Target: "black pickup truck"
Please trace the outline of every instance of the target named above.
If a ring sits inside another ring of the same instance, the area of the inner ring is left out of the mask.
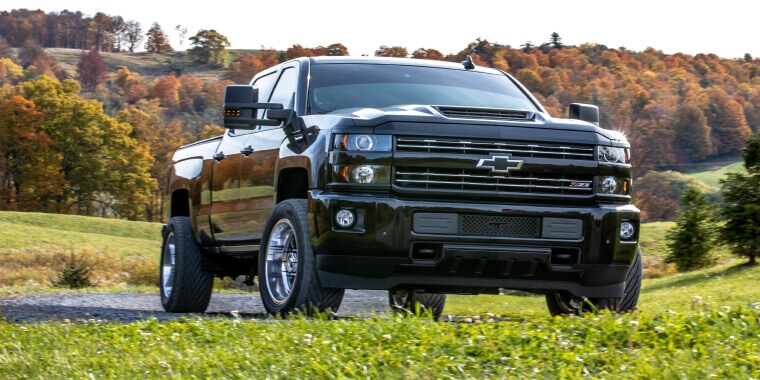
[[[257,276],[264,306],[272,314],[337,310],[347,289],[388,290],[390,307],[409,310],[421,307],[440,317],[448,294],[476,294],[515,290],[545,295],[551,314],[569,314],[596,307],[626,312],[636,308],[642,277],[641,255],[638,245],[640,212],[632,203],[630,147],[622,133],[600,127],[597,106],[571,103],[567,120],[552,117],[515,78],[499,70],[475,66],[469,58],[461,63],[393,58],[345,57],[315,57],[290,60],[258,73],[249,84],[228,86],[224,102],[224,135],[181,147],[174,155],[168,187],[168,223],[164,226],[160,274],[161,302],[169,312],[203,312],[209,303],[214,277],[244,276],[252,283]]]

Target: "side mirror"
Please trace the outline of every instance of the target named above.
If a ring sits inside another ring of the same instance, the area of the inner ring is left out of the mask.
[[[593,124],[599,127],[599,111],[598,107],[594,105],[577,103],[572,103],[569,107],[569,119],[575,119],[585,121]]]
[[[275,109],[279,110],[283,109],[283,105],[276,103],[258,103],[258,88],[247,85],[231,85],[226,87],[223,108],[224,114],[223,127],[230,129],[254,129],[259,125],[276,126],[282,122],[281,120],[261,119],[256,119],[259,109]]]

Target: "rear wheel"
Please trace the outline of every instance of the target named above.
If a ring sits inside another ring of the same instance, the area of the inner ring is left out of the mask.
[[[259,279],[262,301],[267,311],[272,314],[286,314],[301,311],[311,314],[328,310],[336,312],[341,304],[345,289],[328,288],[322,287],[318,277],[315,259],[308,228],[306,199],[290,199],[277,204],[268,221],[264,231],[263,245],[259,255]]]
[[[164,237],[161,256],[160,283],[160,295],[163,308],[168,312],[204,312],[209,304],[213,285],[213,274],[204,270],[202,266],[202,253],[195,240],[189,217],[173,217],[168,224],[168,231]]]
[[[555,292],[546,295],[546,302],[549,310],[552,315],[557,315],[578,314],[596,309],[605,309],[622,313],[630,312],[636,309],[639,297],[643,274],[643,269],[640,249],[638,249],[634,260],[626,277],[626,283],[623,298],[590,298],[585,300],[565,292]]]
[[[442,314],[446,300],[446,294],[416,292],[403,289],[391,289],[389,292],[389,302],[392,309],[400,314],[412,314],[416,315],[431,312],[433,317],[437,320]]]

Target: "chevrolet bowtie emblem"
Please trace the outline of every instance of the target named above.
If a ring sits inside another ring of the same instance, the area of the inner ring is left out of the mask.
[[[482,168],[491,168],[491,172],[496,173],[509,173],[509,169],[520,169],[524,161],[522,160],[510,160],[510,156],[509,155],[505,156],[494,156],[490,159],[481,159],[475,167]]]

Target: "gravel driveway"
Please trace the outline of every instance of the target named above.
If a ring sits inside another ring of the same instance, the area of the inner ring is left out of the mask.
[[[125,323],[153,318],[163,321],[186,317],[196,316],[199,314],[167,313],[163,311],[158,294],[64,294],[25,296],[0,298],[0,316],[9,322],[32,322],[69,320],[73,321],[94,319],[104,321]],[[217,317],[230,317],[232,311],[236,311],[242,318],[267,318],[259,294],[227,294],[213,293],[207,312],[199,315],[210,318]],[[347,290],[337,316],[342,317],[356,317],[378,315],[386,315],[389,311],[387,291]]]

